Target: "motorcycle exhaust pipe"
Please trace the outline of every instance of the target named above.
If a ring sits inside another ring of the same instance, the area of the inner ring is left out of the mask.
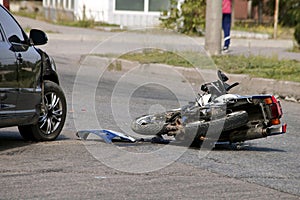
[[[243,141],[256,139],[263,138],[270,136],[280,135],[286,133],[287,126],[288,125],[284,124],[281,126],[276,126],[265,128],[252,128],[245,130],[234,132],[232,132],[229,136],[230,141],[233,142],[241,142]]]
[[[230,141],[233,143],[237,142],[241,142],[249,140],[259,139],[260,138],[264,138],[268,136],[266,129],[260,128],[250,128],[250,129],[234,132],[232,132],[229,136]]]

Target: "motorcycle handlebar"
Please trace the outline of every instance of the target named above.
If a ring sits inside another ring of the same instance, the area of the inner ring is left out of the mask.
[[[240,84],[237,82],[236,82],[231,85],[227,84],[228,83],[223,82],[224,87],[226,91],[227,92],[232,89],[232,88],[237,86],[238,85]],[[205,92],[206,93],[210,93],[209,90],[209,85],[212,83],[206,83],[202,85],[201,86],[201,91]]]
[[[234,87],[240,84],[237,82],[233,83],[232,85],[228,85],[227,83],[228,87],[226,85],[225,87],[226,91],[228,91]]]

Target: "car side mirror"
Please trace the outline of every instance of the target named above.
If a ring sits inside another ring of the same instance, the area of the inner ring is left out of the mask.
[[[31,29],[30,32],[29,37],[31,41],[34,45],[43,45],[47,43],[48,41],[48,39],[46,33],[40,30],[36,29]]]

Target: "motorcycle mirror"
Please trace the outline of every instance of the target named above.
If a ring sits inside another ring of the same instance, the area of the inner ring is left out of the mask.
[[[203,84],[202,86],[201,84],[201,90],[204,92],[208,92],[208,89],[207,84]]]
[[[224,82],[228,81],[230,79],[220,70],[218,70],[218,75],[219,79],[223,81]]]

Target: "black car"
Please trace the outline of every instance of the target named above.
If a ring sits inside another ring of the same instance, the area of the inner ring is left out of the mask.
[[[0,127],[18,126],[19,131],[23,138],[27,140],[40,141],[47,141],[56,139],[63,127],[66,117],[66,101],[64,93],[59,85],[59,81],[54,60],[43,51],[34,46],[46,44],[48,39],[44,32],[36,29],[32,29],[28,37],[18,23],[5,7],[0,4]]]

